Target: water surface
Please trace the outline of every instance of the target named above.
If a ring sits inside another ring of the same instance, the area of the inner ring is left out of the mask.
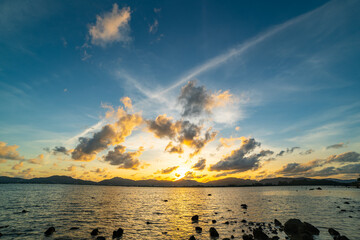
[[[96,239],[90,236],[91,230],[98,227],[102,235],[111,240],[112,232],[120,227],[124,229],[123,239],[188,239],[191,235],[195,235],[196,239],[209,239],[208,229],[213,226],[220,232],[220,239],[234,235],[236,239],[241,239],[243,229],[247,231],[247,227],[239,221],[244,220],[256,222],[273,222],[275,217],[283,223],[290,218],[298,218],[303,221],[307,221],[317,227],[321,233],[318,239],[332,240],[327,231],[328,227],[333,227],[351,239],[360,239],[360,189],[337,187],[324,187],[320,190],[309,191],[309,187],[304,186],[278,187],[209,188],[162,188],[99,186],[16,184],[1,184],[0,190],[0,231],[4,236],[0,239]],[[45,237],[43,233],[49,226],[54,226],[57,232],[50,237]],[[192,224],[191,217],[196,214],[200,216],[199,223]],[[197,234],[194,230],[195,226],[203,227],[203,233]],[[249,206],[246,212],[240,206],[244,203]],[[68,230],[72,227],[79,227],[79,230]],[[211,220],[217,220],[216,224],[212,224]],[[30,212],[21,213],[24,209]],[[230,224],[224,224],[228,220]],[[284,235],[280,235],[284,240]]]

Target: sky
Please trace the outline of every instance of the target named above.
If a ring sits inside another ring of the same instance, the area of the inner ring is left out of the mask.
[[[2,0],[0,7],[0,175],[27,178],[63,175],[97,181],[114,177],[168,180],[190,179],[202,182],[229,177],[256,179],[279,177],[301,177],[350,179],[360,177],[360,16],[360,2],[355,0],[309,1],[119,1]]]

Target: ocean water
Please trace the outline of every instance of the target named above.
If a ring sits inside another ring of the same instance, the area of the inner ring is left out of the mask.
[[[208,229],[214,226],[218,231],[221,239],[232,235],[237,239],[242,239],[242,230],[248,231],[248,225],[239,222],[244,219],[255,222],[272,222],[276,218],[284,224],[289,218],[296,218],[311,223],[321,231],[318,239],[332,239],[327,230],[331,226],[350,239],[360,239],[360,189],[337,187],[324,187],[320,190],[309,191],[309,187],[304,186],[278,187],[209,188],[159,188],[98,186],[16,184],[1,184],[0,189],[0,231],[3,235],[0,239],[97,239],[89,234],[93,228],[99,228],[101,236],[111,239],[112,232],[120,227],[124,229],[123,239],[188,239],[192,234],[198,239],[210,239]],[[51,237],[45,237],[44,232],[49,226],[54,226],[56,231]],[[192,223],[190,219],[194,215],[199,215],[199,223]],[[203,231],[200,235],[193,229],[197,226],[203,227]],[[241,209],[241,204],[248,204],[248,210]],[[285,234],[279,233],[280,238],[285,240]],[[79,227],[79,230],[68,230],[72,227]],[[212,224],[212,220],[217,220],[216,224]],[[227,220],[231,224],[224,224]],[[28,210],[27,214],[21,211]]]

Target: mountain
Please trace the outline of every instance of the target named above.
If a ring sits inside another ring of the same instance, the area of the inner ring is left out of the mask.
[[[194,180],[190,180],[182,179],[175,181],[157,180],[153,179],[145,180],[134,180],[117,177],[96,182],[78,179],[67,176],[53,176],[40,178],[26,179],[0,176],[0,184],[18,183],[31,184],[64,184],[87,185],[123,186],[158,187],[222,187],[245,186],[290,185],[350,185],[357,180],[322,179],[300,178],[284,178],[280,177],[278,178],[264,179],[259,181],[247,179],[233,178],[227,178],[211,181],[204,183],[198,182]]]

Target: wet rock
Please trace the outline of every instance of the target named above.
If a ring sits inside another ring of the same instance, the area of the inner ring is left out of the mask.
[[[0,237],[4,236],[2,235],[4,234],[0,233]]]
[[[346,202],[343,203],[345,204],[350,204],[350,203],[346,201]]]
[[[310,188],[309,190],[314,190],[314,188]]]
[[[241,204],[241,206],[243,209],[247,209],[248,208],[247,204]]]
[[[47,236],[48,236],[52,235],[55,231],[55,228],[54,227],[50,227],[43,233]]]
[[[284,230],[287,235],[296,235],[301,233],[302,232],[303,224],[299,219],[290,219],[285,223],[284,228]]]
[[[319,235],[320,231],[315,227],[309,223],[305,222],[303,222],[304,230],[306,232],[311,234],[312,235]]]
[[[197,215],[195,215],[191,218],[192,222],[198,222],[199,220],[199,216]]]
[[[348,240],[350,239],[345,236],[340,236],[340,237],[335,240]]]
[[[319,190],[323,190],[322,189],[321,187],[319,187],[315,189]]]
[[[22,213],[26,213],[30,211],[24,210],[22,210]]]
[[[71,227],[70,230],[78,230],[80,228],[78,227]]]
[[[249,234],[250,235],[244,234],[242,237],[243,240],[254,240],[253,235]]]
[[[93,236],[95,236],[99,234],[99,230],[97,227],[95,230],[94,228],[90,234]]]
[[[273,240],[278,240],[281,239],[277,236],[274,236],[270,239]]]
[[[335,237],[339,237],[340,235],[340,233],[334,229],[333,228],[329,228],[328,231],[331,236],[335,238]]]
[[[195,231],[198,233],[201,233],[202,232],[202,228],[200,227],[195,227]]]
[[[163,200],[164,202],[168,202],[168,200]]]
[[[224,222],[224,224],[229,225],[229,221],[225,221],[227,222]]]
[[[208,194],[208,196],[212,196],[212,194]]]
[[[217,221],[216,220],[212,220],[212,222],[214,225]]]
[[[240,221],[243,223],[246,223],[248,221],[244,219]]]
[[[196,240],[196,239],[193,234],[189,239],[190,240]]]
[[[219,233],[217,231],[214,227],[212,227],[209,229],[210,237],[214,238],[219,237]]]
[[[151,224],[151,222],[147,221],[146,224]]]
[[[223,238],[223,240],[231,240],[228,238]]]
[[[0,229],[9,227],[9,225],[3,225],[5,226],[0,226]]]
[[[282,226],[282,224],[279,220],[275,219],[274,222],[275,226],[280,227]]]
[[[275,229],[271,231],[273,234],[278,234],[277,230]]]
[[[231,237],[231,239],[234,239],[235,238],[232,234]]]
[[[254,229],[253,232],[254,238],[257,240],[269,240],[269,237],[263,232],[261,228],[256,228],[258,229]]]
[[[102,236],[99,236],[95,239],[98,240],[106,240],[106,238]]]
[[[119,230],[113,231],[113,235],[112,238],[118,238],[122,237],[123,233],[123,229],[121,228],[117,229]]]

